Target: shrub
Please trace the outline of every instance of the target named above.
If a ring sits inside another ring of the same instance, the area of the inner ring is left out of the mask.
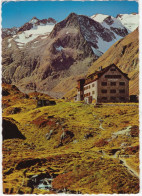
[[[99,141],[95,143],[95,147],[101,147],[107,145],[108,143],[106,140],[102,139],[99,140]]]
[[[139,127],[136,125],[134,125],[131,129],[130,135],[133,137],[138,137],[139,135]]]
[[[129,147],[124,150],[129,154],[134,154],[138,152],[139,150],[139,145],[136,146],[130,147]]]
[[[58,175],[54,180],[52,184],[53,188],[63,190],[61,189],[68,188],[73,182],[72,172],[68,172],[68,173]]]

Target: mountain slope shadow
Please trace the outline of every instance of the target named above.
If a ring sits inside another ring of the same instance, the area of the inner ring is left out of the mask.
[[[2,124],[2,128],[3,126],[2,132],[3,140],[17,138],[22,139],[26,139],[24,135],[21,134],[23,133],[21,133],[16,125],[17,124],[15,124],[8,119],[3,119]]]

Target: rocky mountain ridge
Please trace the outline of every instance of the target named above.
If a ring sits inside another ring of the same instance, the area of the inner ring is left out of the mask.
[[[132,13],[130,14],[119,14],[115,17],[113,17],[108,15],[100,14],[96,14],[90,17],[94,20],[101,23],[102,25],[107,27],[109,28],[114,27],[118,27],[116,28],[124,26],[127,30],[129,33],[134,31],[139,25],[139,15],[136,13]]]
[[[6,37],[15,35],[17,33],[19,29],[18,27],[15,27],[11,28],[3,28],[2,31],[2,39],[4,39]]]
[[[109,47],[119,39],[124,37],[128,34],[128,30],[120,23],[122,22],[116,23],[114,19],[112,25],[112,17],[105,18],[106,27],[99,22],[95,21],[95,20],[83,15],[78,15],[72,12],[66,19],[56,24],[54,20],[44,21],[42,19],[42,25],[39,25],[39,20],[35,17],[28,23],[30,27],[25,24],[16,35],[3,39],[3,82],[15,84],[21,91],[31,91],[36,90],[40,92],[44,92],[55,97],[61,97],[75,86],[77,79],[87,73],[88,69],[92,62],[97,60]],[[53,22],[50,25],[49,22]],[[44,22],[47,25],[43,25]],[[27,28],[32,28],[28,30]]]
[[[21,27],[19,28],[19,32],[28,30],[33,29],[31,28],[37,29],[38,26],[55,25],[56,23],[56,22],[53,18],[43,19],[41,20],[35,17],[33,17],[30,21],[26,23]]]
[[[3,38],[16,35],[17,33],[33,29],[38,29],[39,26],[53,25],[53,27],[56,23],[55,19],[51,18],[45,19],[41,19],[41,20],[35,17],[32,18],[32,19],[20,27],[6,28],[2,28],[2,38]]]
[[[121,14],[117,15],[117,17],[116,18],[120,20],[123,25],[131,32],[135,30],[139,25],[139,15],[137,13],[134,13],[130,14]]]

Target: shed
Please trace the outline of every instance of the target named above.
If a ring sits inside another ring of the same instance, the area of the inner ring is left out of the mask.
[[[52,100],[40,99],[38,100],[37,101],[37,107],[41,107],[46,106],[56,105],[56,102]]]
[[[137,95],[130,95],[130,102],[138,103],[139,102],[138,97]]]

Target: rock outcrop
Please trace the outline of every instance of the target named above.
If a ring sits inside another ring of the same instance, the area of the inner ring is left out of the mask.
[[[8,118],[3,118],[2,127],[3,127],[2,132],[3,140],[10,139],[18,138],[21,139],[26,139],[24,135],[21,134],[23,133],[21,133],[16,125],[16,123],[15,125],[13,121],[12,123],[13,120],[9,118],[7,119]]]

